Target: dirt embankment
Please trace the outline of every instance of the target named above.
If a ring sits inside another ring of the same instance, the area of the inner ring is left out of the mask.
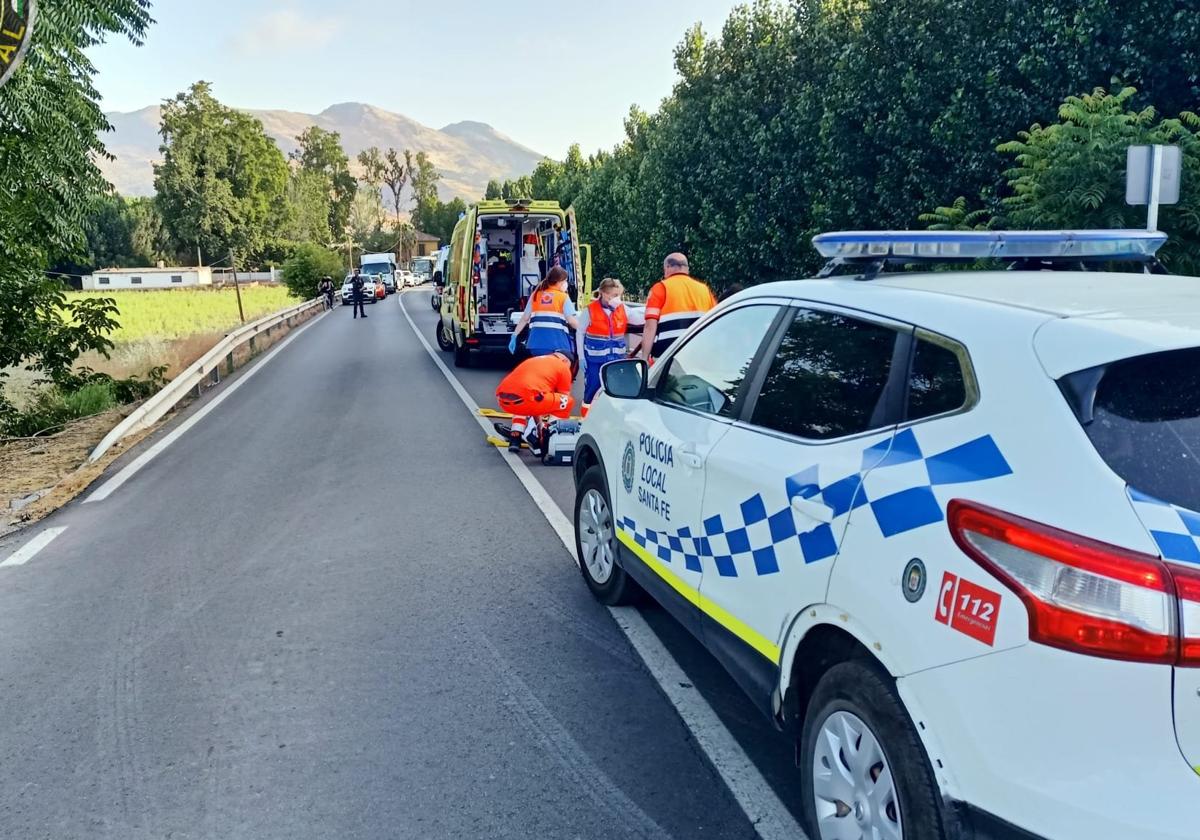
[[[88,455],[95,446],[134,406],[126,406],[74,422],[56,434],[27,439],[0,439],[0,536],[42,518],[80,494],[117,457],[144,436],[137,435],[125,440],[94,464],[87,463]]]

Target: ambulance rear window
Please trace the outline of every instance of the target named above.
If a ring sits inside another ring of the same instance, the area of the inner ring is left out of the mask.
[[[1200,347],[1135,357],[1065,377],[1060,386],[1073,403],[1091,442],[1108,465],[1132,487],[1161,500],[1193,510],[1200,510]]]

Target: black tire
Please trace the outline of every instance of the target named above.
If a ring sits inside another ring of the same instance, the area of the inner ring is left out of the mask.
[[[454,355],[454,364],[456,368],[469,368],[471,361],[470,349],[464,345],[460,346],[455,342],[453,347]]]
[[[834,713],[847,712],[864,722],[881,747],[893,780],[903,836],[923,840],[946,840],[948,835],[943,824],[940,797],[930,764],[918,735],[889,677],[878,667],[864,661],[846,661],[833,666],[819,680],[810,700],[801,731],[800,766],[806,831],[813,840],[820,840],[821,834],[817,822],[814,758],[820,728]],[[841,818],[855,820],[853,812]]]
[[[443,321],[439,320],[435,328],[435,332],[438,348],[444,352],[448,352],[454,349],[454,344],[452,338],[446,334],[445,326]]]
[[[616,560],[618,556],[612,509],[605,476],[602,467],[594,466],[586,471],[578,484],[574,512],[575,538],[578,562],[585,582],[598,601],[609,606],[627,605],[637,602],[643,593],[640,587],[625,571]],[[598,493],[603,500],[609,516],[610,548],[614,560],[607,580],[601,581],[595,578],[584,555],[581,537],[581,512],[590,492]]]

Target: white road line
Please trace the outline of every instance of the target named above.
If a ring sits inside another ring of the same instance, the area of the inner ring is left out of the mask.
[[[86,498],[84,503],[98,502],[107,498],[190,429],[211,412],[255,375],[272,359],[305,331],[329,312],[323,312],[290,334],[265,356],[237,379],[227,386],[225,390],[111,478]]]
[[[704,697],[695,689],[683,670],[637,610],[631,607],[609,607],[610,612],[712,764],[724,781],[762,840],[805,840],[805,833]],[[518,454],[498,450],[543,514],[577,565],[573,526]],[[491,424],[479,415],[479,407],[422,334],[409,314],[402,297],[400,307],[413,332],[461,400],[487,434],[494,432]]]
[[[30,540],[10,556],[0,563],[0,567],[19,566],[25,564],[67,529],[67,526],[60,526],[46,529]]]

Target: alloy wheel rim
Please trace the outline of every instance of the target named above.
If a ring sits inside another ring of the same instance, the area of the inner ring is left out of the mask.
[[[579,536],[584,562],[589,575],[595,583],[602,585],[608,582],[613,572],[614,565],[613,548],[613,528],[611,512],[604,497],[596,489],[588,489],[581,502],[579,514]]]
[[[837,711],[828,716],[818,730],[813,757],[813,796],[820,840],[903,840],[904,834],[899,801],[892,770],[878,739],[862,719],[848,711]]]

